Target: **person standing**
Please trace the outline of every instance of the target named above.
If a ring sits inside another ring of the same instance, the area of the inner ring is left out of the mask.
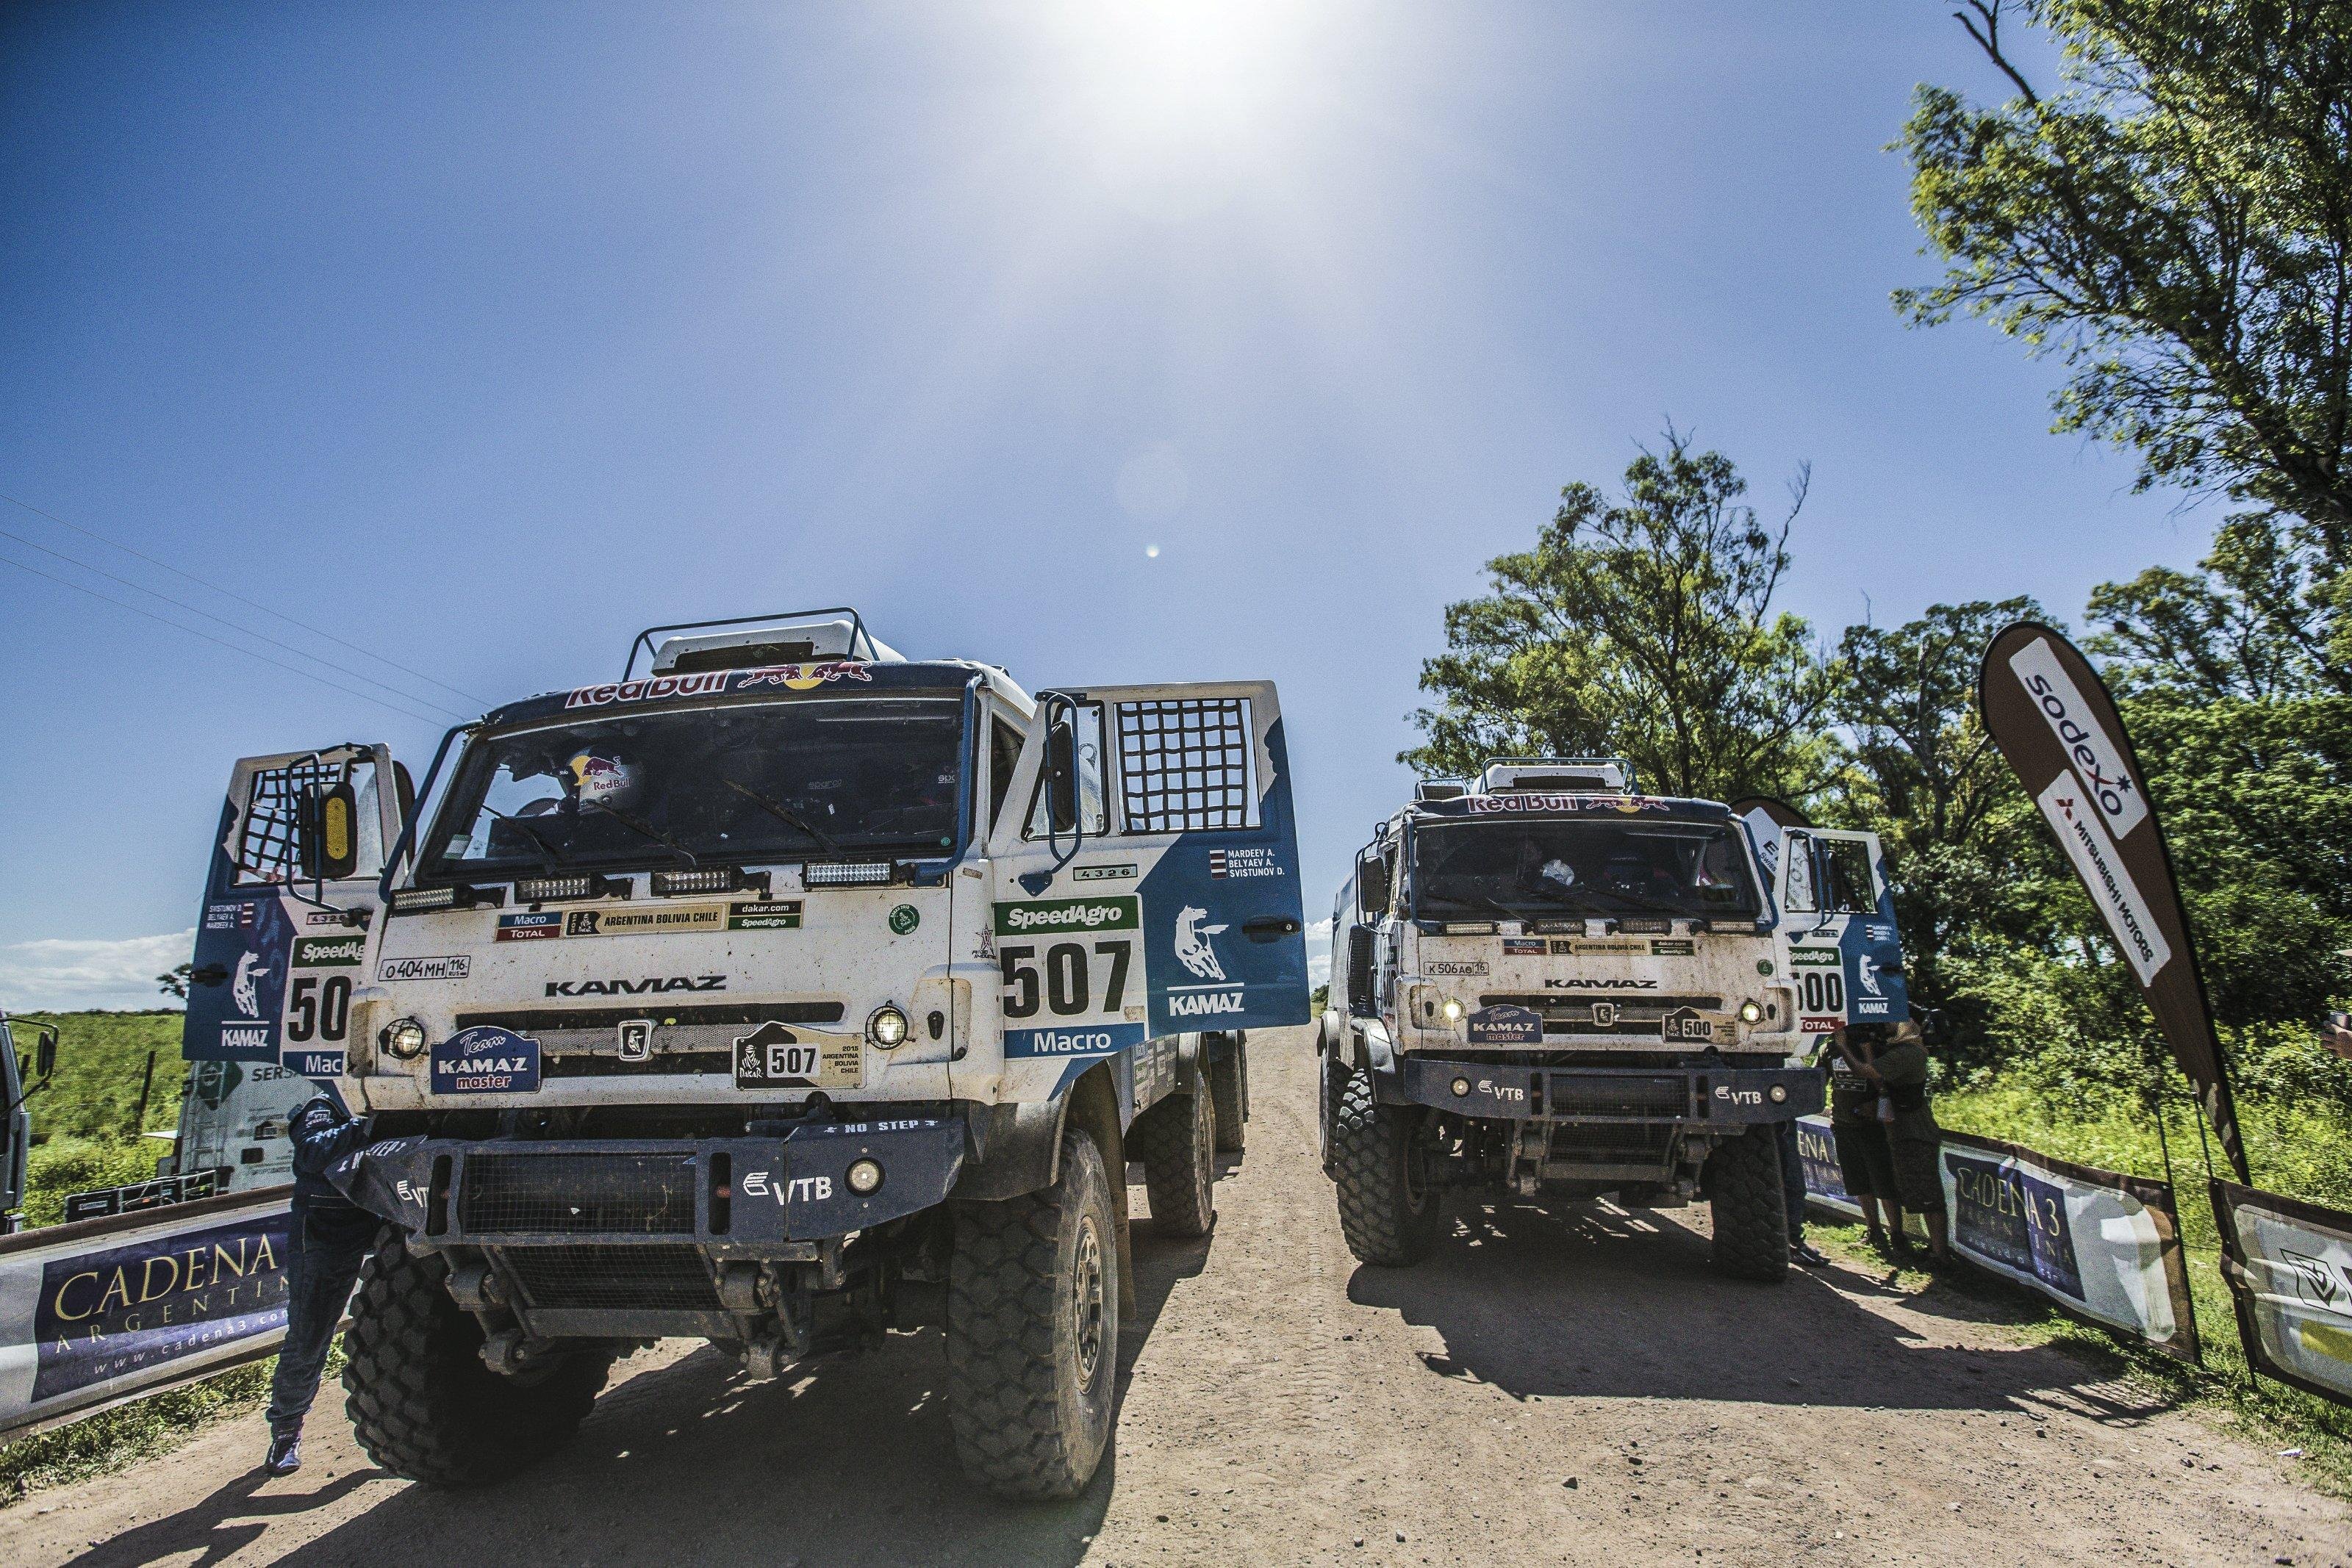
[[[293,1146],[294,1187],[289,1227],[286,1330],[272,1382],[268,1415],[271,1438],[263,1468],[272,1476],[292,1475],[299,1467],[302,1426],[317,1395],[330,1344],[382,1222],[350,1200],[329,1181],[327,1172],[339,1159],[368,1143],[366,1123],[352,1119],[333,1085],[329,1082],[295,1112],[289,1129]]]
[[[1877,1116],[1881,1094],[1872,1057],[1875,1026],[1848,1026],[1831,1036],[1840,1063],[1832,1072],[1829,1100],[1832,1141],[1843,1186],[1862,1209],[1871,1245],[1884,1255],[1896,1259],[1907,1253],[1886,1126]]]
[[[1874,1052],[1872,1069],[1884,1100],[1878,1117],[1885,1128],[1895,1195],[1903,1207],[1922,1214],[1929,1234],[1929,1261],[1937,1267],[1948,1261],[1948,1216],[1940,1170],[1940,1129],[1933,1113],[1928,1086],[1928,1060],[1923,1033],[1916,1022],[1906,1020],[1895,1026],[1890,1039]]]

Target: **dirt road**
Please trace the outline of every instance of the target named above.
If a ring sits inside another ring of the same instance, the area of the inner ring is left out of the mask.
[[[528,1476],[485,1493],[437,1494],[383,1478],[356,1452],[332,1389],[320,1404],[302,1474],[264,1485],[251,1469],[265,1442],[257,1416],[219,1427],[165,1460],[0,1511],[0,1559],[13,1565],[262,1563],[316,1564],[836,1563],[2317,1563],[2352,1562],[2352,1511],[2294,1483],[2270,1454],[2126,1385],[2092,1384],[2078,1360],[2005,1336],[1997,1306],[1941,1289],[1906,1300],[1850,1268],[1768,1289],[1719,1282],[1707,1271],[1703,1218],[1459,1207],[1453,1239],[1418,1270],[1360,1270],[1346,1253],[1314,1152],[1311,1060],[1300,1033],[1254,1038],[1251,1149],[1219,1186],[1220,1225],[1205,1243],[1160,1243],[1138,1227],[1141,1316],[1122,1346],[1129,1377],[1113,1458],[1087,1496],[1066,1507],[1005,1508],[967,1488],[951,1455],[936,1333],[778,1385],[746,1384],[710,1351],[649,1353],[625,1364],[574,1445]]]

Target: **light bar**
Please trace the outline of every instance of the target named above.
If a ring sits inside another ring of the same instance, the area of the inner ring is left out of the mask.
[[[651,891],[656,897],[732,893],[756,887],[764,897],[771,880],[768,873],[748,873],[734,866],[682,870],[661,870],[651,873]]]
[[[1613,924],[1617,931],[1631,934],[1671,935],[1674,928],[1672,918],[1648,917],[1618,918]]]
[[[1497,928],[1494,921],[1448,921],[1444,923],[1444,935],[1493,935]]]
[[[564,902],[605,897],[616,894],[626,897],[632,886],[627,879],[612,879],[593,872],[517,879],[514,885],[518,902],[532,903]]]
[[[803,885],[810,888],[887,885],[894,880],[895,868],[892,862],[884,861],[866,862],[811,862],[803,866]]]
[[[477,888],[464,883],[446,886],[404,888],[392,893],[391,910],[394,915],[415,914],[504,904],[504,890]]]

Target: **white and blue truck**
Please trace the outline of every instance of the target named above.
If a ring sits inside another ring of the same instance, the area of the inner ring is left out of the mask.
[[[1422,1260],[1442,1235],[1444,1192],[1459,1187],[1560,1203],[1612,1194],[1628,1207],[1711,1203],[1716,1265],[1735,1277],[1769,1281],[1786,1275],[1790,1249],[1776,1124],[1822,1108],[1822,1073],[1806,1061],[1834,1030],[1907,1018],[1902,953],[1876,836],[1814,828],[1768,802],[1740,812],[1715,801],[1643,795],[1622,759],[1578,758],[1498,760],[1474,780],[1423,780],[1412,803],[1380,824],[1336,900],[1330,1008],[1319,1019],[1322,1147],[1348,1244],[1360,1262],[1401,1268]]]
[[[1066,1498],[1088,1483],[1109,1441],[1121,1314],[1133,1311],[1126,1168],[1142,1164],[1156,1231],[1184,1238],[1210,1228],[1217,1150],[1239,1148],[1246,1110],[1246,1031],[1309,1019],[1288,763],[1275,688],[1254,681],[1026,692],[993,665],[900,657],[847,610],[648,629],[619,678],[515,702],[449,732],[418,788],[381,747],[353,744],[237,763],[213,853],[185,1029],[192,1059],[275,1065],[339,1087],[372,1137],[338,1179],[390,1223],[352,1304],[345,1388],[362,1447],[393,1473],[450,1486],[493,1480],[562,1440],[586,1414],[617,1354],[663,1337],[724,1345],[761,1378],[893,1329],[942,1322],[954,1436],[967,1472],[1001,1495]]]

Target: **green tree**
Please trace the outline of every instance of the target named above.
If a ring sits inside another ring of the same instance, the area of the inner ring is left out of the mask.
[[[2057,431],[2085,433],[2137,449],[2142,487],[2168,482],[2248,498],[2295,518],[2334,573],[2352,547],[2352,0],[1966,0],[1961,23],[2017,89],[2005,105],[1981,109],[1945,87],[1920,87],[1900,142],[1913,170],[1912,207],[1933,251],[1950,264],[1939,285],[1896,291],[1895,305],[1916,323],[1939,323],[1962,310],[1989,319],[2036,351],[2059,354],[2073,374],[2056,398]],[[2057,81],[2038,89],[2001,39],[2003,16],[2021,16],[2061,46]]]
[[[1841,639],[1839,685],[1831,711],[1842,734],[1846,765],[1822,809],[1831,820],[1879,831],[1887,854],[1913,997],[1923,1006],[1953,1009],[1963,1055],[1982,1037],[1981,1010],[1966,996],[1949,960],[1999,940],[2015,940],[2031,926],[2016,904],[2017,862],[2033,828],[2011,775],[1978,717],[1976,691],[1983,649],[2001,628],[2022,618],[2048,619],[2031,598],[1930,606],[1919,618],[1895,628],[1850,626]]]
[[[1533,549],[1487,562],[1492,592],[1446,609],[1447,652],[1424,662],[1420,685],[1440,700],[1412,716],[1427,738],[1399,759],[1428,773],[1472,774],[1495,756],[1604,754],[1628,758],[1650,790],[1727,800],[1755,792],[1802,797],[1826,779],[1831,757],[1820,726],[1834,684],[1805,622],[1771,605],[1789,564],[1788,530],[1804,499],[1805,471],[1790,485],[1790,508],[1776,528],[1760,521],[1731,460],[1716,452],[1692,452],[1688,435],[1668,428],[1661,450],[1643,449],[1625,472],[1622,497],[1612,500],[1594,486],[1573,482]]]

